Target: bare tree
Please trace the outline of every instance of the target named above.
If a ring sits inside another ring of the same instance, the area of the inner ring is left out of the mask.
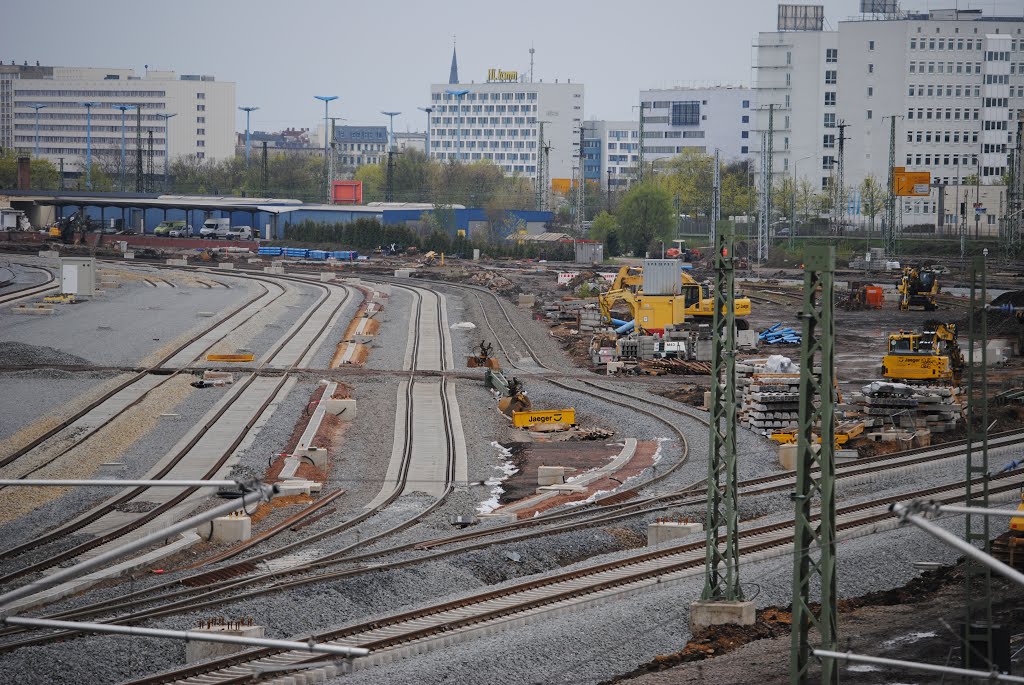
[[[860,186],[861,202],[861,214],[869,217],[870,232],[875,230],[875,219],[880,214],[884,207],[886,196],[885,190],[883,186],[874,175],[870,175],[862,181]]]

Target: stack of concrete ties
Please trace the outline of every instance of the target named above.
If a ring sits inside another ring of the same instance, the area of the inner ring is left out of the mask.
[[[787,373],[772,373],[765,363],[736,363],[737,386],[741,394],[739,416],[741,425],[749,428],[761,434],[766,435],[783,430],[796,428],[798,424],[800,375],[794,364],[789,365]],[[815,373],[820,374],[820,368],[814,368]]]
[[[940,433],[955,429],[962,415],[962,408],[958,401],[960,389],[956,387],[926,386],[885,383],[873,383],[864,387],[862,393],[855,394],[849,399],[861,405],[866,416],[865,425],[880,428],[892,426],[910,430],[926,429],[931,433]]]
[[[596,309],[578,309],[578,327],[580,331],[591,332],[602,327],[600,312]]]

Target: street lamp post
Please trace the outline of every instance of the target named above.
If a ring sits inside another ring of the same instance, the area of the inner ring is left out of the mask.
[[[28,105],[35,110],[35,130],[34,153],[35,157],[39,158],[39,145],[40,141],[39,134],[39,110],[48,106],[45,104],[37,104]]]
[[[462,160],[462,147],[461,142],[462,120],[462,110],[461,103],[464,96],[469,93],[469,89],[459,89],[457,90],[445,90],[447,94],[455,96],[457,101],[458,114],[457,125],[457,138],[456,159],[460,161]]]
[[[113,108],[120,110],[122,115],[121,148],[120,170],[119,179],[119,188],[122,193],[125,189],[126,163],[126,110],[135,109],[136,105],[129,105],[123,104],[121,105],[113,105]]]
[[[86,166],[86,189],[92,190],[91,175],[91,108],[100,104],[97,102],[83,102],[79,104],[87,109],[87,135]]]
[[[389,128],[390,132],[389,145],[389,149],[393,150],[397,147],[395,138],[393,125],[394,117],[402,113],[401,112],[381,111],[382,114],[389,117],[390,121],[390,125]]]
[[[813,156],[809,155],[796,160],[793,166],[793,184],[791,200],[791,222],[789,244],[791,248],[795,246],[796,224],[796,212],[797,174],[797,167],[800,162],[810,159]]]
[[[174,113],[159,113],[156,115],[164,120],[165,134],[165,145],[164,174],[163,184],[165,193],[169,191],[168,184],[168,180],[169,176],[168,171],[169,166],[170,150],[169,119],[177,115]]]
[[[259,107],[251,106],[238,107],[238,109],[246,113],[246,126],[245,149],[245,157],[247,166],[250,160],[250,118],[251,112],[259,109]]]
[[[328,177],[329,172],[328,168],[329,158],[329,133],[328,129],[329,109],[329,103],[334,100],[338,99],[338,96],[322,96],[318,95],[313,98],[323,101],[325,106],[324,125],[324,153],[325,175],[325,192],[328,197],[327,201],[330,202],[330,181]]]
[[[425,150],[428,162],[430,158],[430,138],[431,114],[434,108],[429,106],[427,107],[418,107],[418,109],[426,113],[426,127]]]

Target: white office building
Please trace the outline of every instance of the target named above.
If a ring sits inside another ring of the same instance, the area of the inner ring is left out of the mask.
[[[752,141],[754,105],[752,91],[745,87],[720,86],[709,88],[680,88],[645,90],[640,91],[640,100],[643,117],[643,154],[645,163],[673,157],[688,149],[710,154],[718,149],[723,160],[747,157],[757,146]]]
[[[485,82],[460,82],[454,50],[448,83],[431,85],[430,156],[438,160],[492,161],[507,173],[536,179],[542,146],[549,148],[544,175],[555,183],[556,179],[571,179],[579,160],[580,131],[584,112],[584,86],[570,82],[533,82],[513,71],[488,69]]]
[[[26,154],[34,153],[36,140],[36,105],[45,105],[38,110],[39,155],[56,164],[62,157],[66,169],[73,172],[83,167],[90,138],[94,164],[117,163],[120,158],[122,135],[122,113],[114,105],[132,105],[125,118],[125,135],[130,160],[136,147],[137,117],[140,112],[143,149],[148,149],[150,131],[153,135],[153,156],[157,169],[161,168],[169,147],[170,159],[189,154],[204,160],[219,160],[235,155],[235,83],[216,80],[208,75],[178,75],[170,71],[148,71],[140,78],[132,69],[63,67],[20,67],[10,65],[0,67],[0,94],[10,92],[11,109],[0,107],[0,144]],[[82,103],[95,103],[88,108]]]
[[[839,23],[840,81],[842,88],[838,104],[838,117],[848,125],[845,165],[846,186],[854,187],[870,175],[886,183],[891,118],[896,117],[895,165],[931,173],[933,183],[958,185],[968,176],[978,175],[982,185],[1000,183],[1007,170],[1009,150],[1015,145],[1016,113],[1024,109],[1024,16],[1002,18],[983,15],[981,10],[947,10],[908,14],[904,17],[875,21],[848,21]],[[939,192],[934,188],[930,198],[903,199],[903,224],[955,225],[956,208],[945,205],[939,221]]]
[[[586,161],[585,159],[586,179],[600,184],[603,188],[624,189],[636,179],[639,159],[639,121],[629,121],[591,120],[584,122]]]
[[[860,211],[858,187],[870,175],[885,187],[888,176],[890,126],[895,117],[895,165],[914,171],[930,171],[933,183],[954,185],[978,173],[983,184],[998,182],[1007,170],[1009,149],[1013,148],[1016,114],[1024,108],[1024,17],[985,16],[981,10],[946,10],[868,16],[838,23],[838,31],[792,30],[758,34],[754,86],[758,103],[757,140],[768,127],[767,104],[774,104],[773,177],[778,184],[783,175],[811,181],[817,189],[826,189],[837,169],[839,124],[845,124],[844,177],[851,216]],[[956,208],[940,205],[938,191],[933,189],[930,197],[902,199],[902,225],[926,224],[947,226],[955,222]]]

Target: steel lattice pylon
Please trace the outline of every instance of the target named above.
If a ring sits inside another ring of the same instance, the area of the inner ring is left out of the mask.
[[[967,366],[967,395],[968,401],[965,500],[965,507],[989,508],[989,475],[987,429],[988,424],[987,359],[987,315],[976,316],[980,312],[984,315],[987,296],[985,256],[972,259],[970,274],[969,343]],[[986,670],[993,669],[992,629],[991,569],[967,556],[965,566],[965,649],[964,668]],[[988,517],[982,516],[980,530],[973,530],[972,517],[969,513],[965,518],[965,540],[990,555],[990,525]],[[975,368],[975,346],[981,347],[980,371]],[[979,643],[986,645],[984,654],[968,647]],[[974,447],[976,440],[981,442],[980,454]],[[971,482],[975,479],[981,479],[980,486]],[[980,308],[977,289],[980,284]],[[976,378],[980,372],[980,388]],[[980,321],[980,332],[975,321]],[[975,397],[976,389],[981,395]]]
[[[701,600],[741,601],[743,596],[739,581],[737,466],[736,434],[737,430],[735,376],[735,348],[734,269],[733,254],[734,228],[730,222],[723,222],[716,229],[715,279],[710,411],[711,415],[707,488],[706,555],[705,584]],[[719,530],[725,527],[725,542],[722,549],[718,543]]]
[[[710,230],[710,245],[717,245],[717,225],[721,218],[721,203],[720,152],[718,148],[715,149],[712,187],[712,220]]]
[[[887,188],[883,237],[884,246],[886,257],[894,257],[898,250],[897,225],[897,214],[896,210],[897,202],[895,191],[895,136],[897,116],[894,115],[890,117],[890,128]]]
[[[835,530],[834,463],[835,432],[834,342],[833,306],[835,250],[833,246],[808,248],[805,254],[805,266],[800,384],[798,441],[796,471],[792,636],[790,682],[795,685],[809,682],[810,652],[815,647],[827,650],[837,650]],[[835,683],[839,680],[836,660],[827,659],[822,662],[821,683]],[[811,609],[811,583],[816,577],[821,589],[821,609],[817,616]],[[812,503],[816,498],[820,504],[820,517],[816,525],[812,518]],[[819,633],[817,644],[811,645],[811,631]],[[815,453],[816,441],[815,430],[820,437],[820,449]],[[820,364],[820,374],[815,374],[815,364]],[[815,395],[820,399],[815,407]]]

